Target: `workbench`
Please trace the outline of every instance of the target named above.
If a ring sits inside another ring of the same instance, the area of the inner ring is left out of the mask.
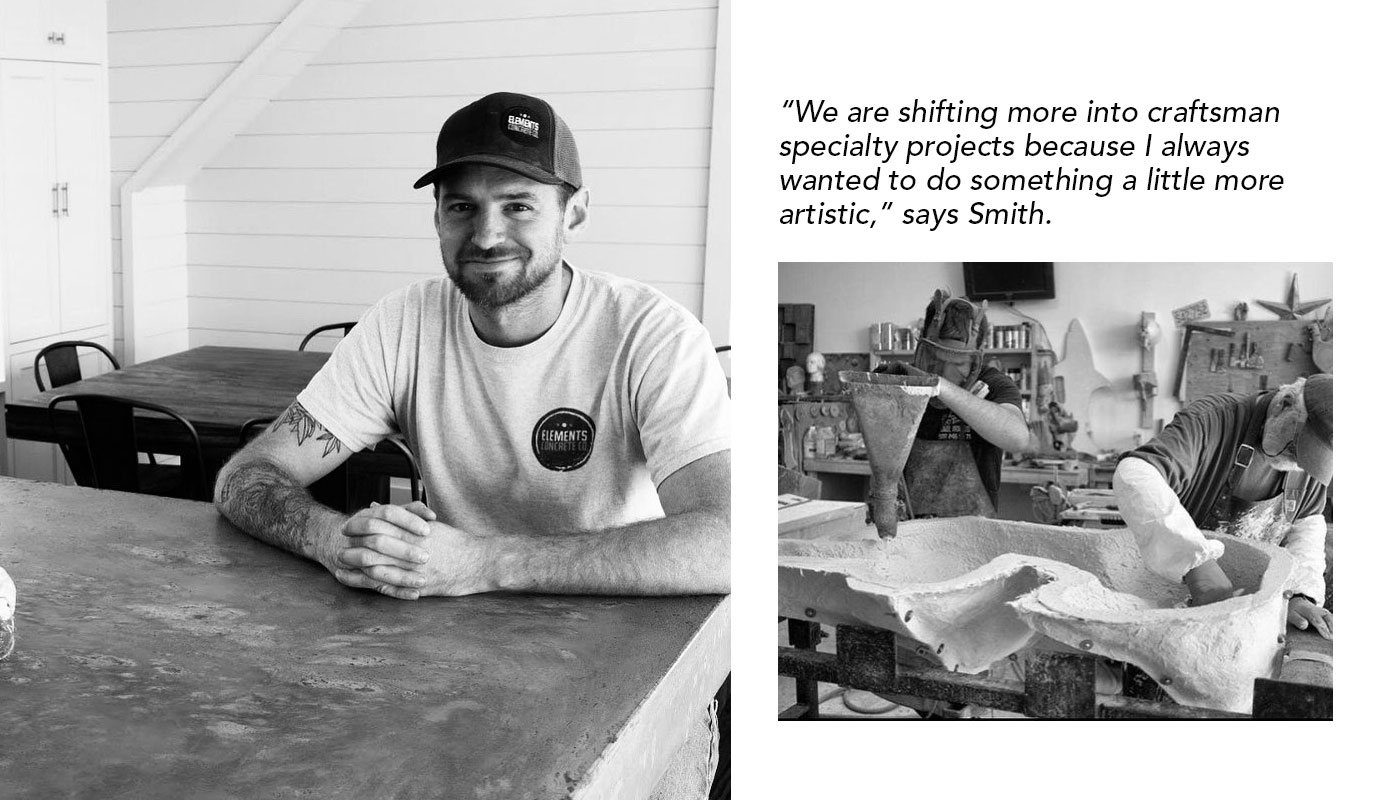
[[[643,598],[487,594],[406,602],[343,586],[317,564],[262,543],[235,529],[208,504],[0,478],[0,561],[17,584],[16,651],[0,665],[0,797],[204,798],[301,797],[645,798],[729,672],[729,601],[721,596]]]
[[[977,675],[951,672],[932,667],[907,667],[899,663],[894,633],[860,626],[835,625],[835,652],[818,652],[818,644],[830,634],[819,623],[789,619],[788,646],[778,647],[778,675],[796,679],[796,704],[780,711],[779,720],[820,720],[818,683],[828,683],[897,697],[973,704],[1026,716],[1056,719],[1253,719],[1332,720],[1332,642],[1313,632],[1289,627],[1281,665],[1275,678],[1256,678],[1254,685],[1254,706],[1249,714],[1179,705],[1168,700],[1141,700],[1126,688],[1123,696],[1096,696],[1094,656],[1058,650],[1032,650],[1026,654],[1024,685]]]

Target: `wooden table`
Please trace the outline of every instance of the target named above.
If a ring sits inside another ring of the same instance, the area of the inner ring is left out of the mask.
[[[18,584],[16,651],[0,665],[0,797],[13,798],[68,796],[151,798],[337,797],[612,798],[645,797],[687,734],[688,722],[708,703],[729,670],[729,605],[727,596],[645,598],[484,595],[405,602],[342,586],[318,566],[239,533],[206,504],[0,478],[0,561]]]
[[[217,471],[240,445],[241,426],[250,419],[280,416],[330,356],[326,353],[266,349],[205,346],[117,370],[6,403],[6,426],[8,438],[58,444],[77,444],[82,438],[73,404],[58,407],[51,417],[47,405],[54,396],[88,392],[153,402],[169,407],[188,418],[201,438],[210,491]],[[312,487],[317,497],[333,507],[348,511],[368,505],[371,500],[388,501],[387,476],[410,477],[410,468],[400,453],[386,444],[374,450],[353,454],[351,471],[334,473]],[[141,443],[157,452],[170,452],[188,436],[172,419],[137,415]]]
[[[207,449],[225,456],[238,446],[240,427],[251,418],[276,416],[285,410],[330,356],[326,353],[205,346],[109,372],[6,404],[6,425],[9,438],[56,443],[77,440],[76,413],[70,410],[56,415],[57,429],[49,423],[48,402],[61,394],[91,392],[162,404],[189,418]],[[164,426],[152,426],[152,432],[164,432]],[[215,464],[221,462],[212,456],[208,459]]]

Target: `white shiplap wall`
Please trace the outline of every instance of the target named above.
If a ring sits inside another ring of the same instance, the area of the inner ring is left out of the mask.
[[[240,0],[237,4],[207,0],[109,0],[108,7],[112,164],[114,328],[117,353],[126,352],[124,314],[122,226],[120,200],[121,188],[151,155],[297,4],[297,0]],[[168,207],[159,215],[174,249],[181,251],[179,262],[168,265],[172,279],[167,285],[185,294],[183,242],[183,216],[178,208]],[[147,317],[145,328],[171,327],[170,335],[182,336],[188,305],[180,309],[166,308],[160,313],[166,324]],[[185,302],[172,296],[169,302]]]
[[[442,273],[431,222],[431,192],[411,190],[412,181],[431,165],[437,128],[449,113],[486,92],[508,90],[540,95],[557,107],[577,136],[594,210],[588,231],[565,255],[580,266],[615,272],[653,284],[700,315],[703,294],[717,15],[715,0],[540,0],[501,4],[440,0],[374,0],[189,184],[187,196],[190,343],[294,347],[303,333],[318,324],[356,318],[373,301],[399,285]],[[179,120],[183,103],[217,83],[219,70],[233,67],[212,54],[249,46],[290,2],[233,4],[241,21],[220,38],[185,7],[209,3],[140,3],[174,7],[210,41],[182,46],[183,56],[166,51],[161,59],[215,61],[213,65],[131,67],[120,97],[133,108],[122,109],[122,152],[137,153],[156,144],[163,126]]]

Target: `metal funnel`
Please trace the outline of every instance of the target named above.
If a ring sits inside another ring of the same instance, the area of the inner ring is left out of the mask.
[[[872,474],[870,486],[872,513],[880,538],[895,537],[898,518],[898,488],[917,430],[930,398],[936,396],[939,379],[935,376],[915,376],[849,371],[840,371],[839,378],[849,389],[860,423]]]

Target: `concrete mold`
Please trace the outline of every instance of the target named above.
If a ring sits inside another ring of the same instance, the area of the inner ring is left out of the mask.
[[[1039,634],[1066,647],[1138,665],[1182,704],[1246,712],[1251,708],[1254,678],[1273,676],[1278,663],[1287,607],[1283,592],[1293,561],[1283,549],[1225,537],[1221,565],[1243,595],[1204,607],[1186,607],[1186,588],[1148,572],[1127,530],[1092,530],[968,517],[901,522],[897,538],[879,540],[873,528],[854,540],[779,541],[780,614],[832,624],[854,624],[890,630],[924,647],[917,651],[951,671],[978,672],[1031,643]]]

